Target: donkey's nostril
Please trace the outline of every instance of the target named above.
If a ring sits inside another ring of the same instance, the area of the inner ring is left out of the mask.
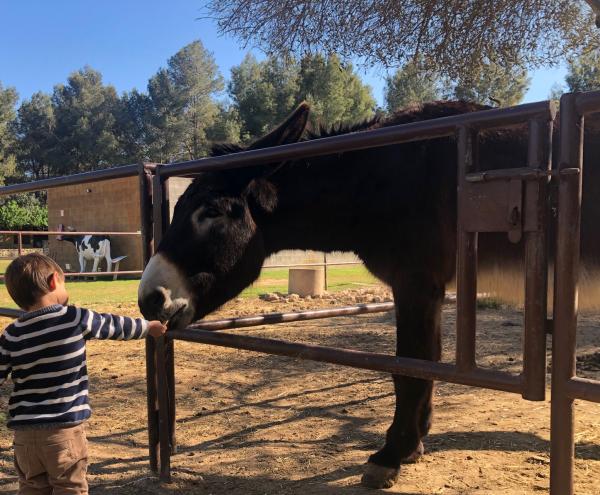
[[[159,319],[159,316],[163,310],[165,303],[165,296],[163,291],[157,289],[153,291],[149,294],[138,300],[138,304],[140,308],[141,313],[145,318],[150,320]]]

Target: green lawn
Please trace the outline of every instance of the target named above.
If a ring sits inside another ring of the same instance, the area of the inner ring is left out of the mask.
[[[137,301],[137,291],[139,280],[130,280],[100,281],[69,281],[67,286],[69,290],[71,303],[81,305],[98,304],[107,305],[132,302]],[[376,279],[362,266],[351,266],[347,267],[332,267],[328,269],[328,289],[333,292],[377,283]],[[259,294],[269,292],[287,292],[288,269],[265,269],[256,283],[242,292],[242,297],[255,297]],[[10,298],[4,285],[0,283],[0,307],[17,307]],[[1,260],[2,273],[8,263]]]

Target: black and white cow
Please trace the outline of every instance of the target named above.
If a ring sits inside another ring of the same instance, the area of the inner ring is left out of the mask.
[[[105,235],[67,235],[65,236],[58,236],[57,240],[70,242],[73,243],[77,251],[81,273],[86,272],[87,261],[93,261],[93,272],[97,272],[98,266],[101,259],[104,258],[107,264],[107,272],[111,272],[113,262],[111,255],[111,249],[110,238]],[[73,233],[73,229],[67,229]],[[58,230],[63,230],[60,226]]]

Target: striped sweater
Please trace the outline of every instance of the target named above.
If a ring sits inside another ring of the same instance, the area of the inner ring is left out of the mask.
[[[72,306],[54,305],[27,313],[7,327],[0,337],[0,384],[4,382],[10,373],[14,386],[9,402],[9,414],[8,427],[17,429],[35,427],[63,426],[80,423],[90,417],[91,411],[88,399],[88,382],[85,341],[93,338],[118,340],[141,339],[147,335],[147,324],[145,320],[99,313]]]

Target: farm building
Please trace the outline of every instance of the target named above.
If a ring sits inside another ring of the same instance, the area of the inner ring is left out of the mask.
[[[118,231],[136,232],[141,230],[139,181],[137,176],[67,186],[48,190],[47,204],[49,230],[57,230],[61,223],[66,228],[71,227],[78,231]],[[143,265],[142,258],[142,245],[140,236],[111,236],[111,258],[127,255],[126,259],[121,263],[120,270],[141,270]],[[70,243],[57,240],[56,236],[49,236],[48,244],[50,255],[64,268],[78,271],[79,267],[78,259],[74,246]],[[175,178],[169,181],[169,193],[173,205],[189,183],[191,179]],[[102,261],[99,268],[104,271],[107,265]],[[90,263],[87,269],[91,269]]]

